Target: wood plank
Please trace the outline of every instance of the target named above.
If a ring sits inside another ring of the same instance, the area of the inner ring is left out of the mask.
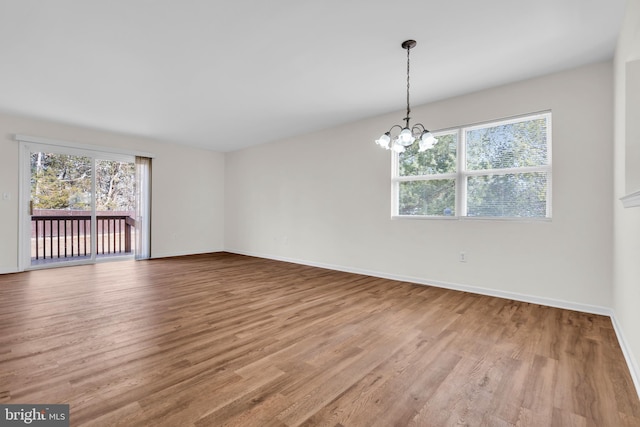
[[[135,262],[109,263],[0,275],[0,403],[69,403],[74,426],[120,425],[125,426],[372,426],[407,425],[550,426],[640,426],[640,404],[609,318],[485,296],[226,253],[217,253]]]

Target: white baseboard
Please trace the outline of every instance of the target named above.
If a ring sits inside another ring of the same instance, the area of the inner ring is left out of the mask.
[[[7,274],[16,273],[20,271],[18,269],[4,268],[0,268],[0,274]]]
[[[611,309],[607,307],[584,304],[568,301],[535,296],[469,285],[431,280],[410,276],[406,276],[376,271],[322,263],[297,259],[226,249],[227,252],[305,265],[328,269],[332,270],[364,275],[431,286],[489,296],[491,296],[559,308],[600,315],[611,316],[613,313]]]
[[[305,265],[339,271],[413,283],[496,297],[524,302],[606,316],[610,317],[637,392],[640,399],[640,369],[629,347],[613,310],[607,307],[584,304],[562,300],[504,291],[468,285],[458,284],[407,276],[398,275],[368,270],[296,259],[235,250],[225,249],[227,252]]]
[[[175,257],[194,255],[205,254],[220,252],[224,252],[224,249],[212,249],[199,252],[187,251],[173,252],[152,252],[150,259],[168,258]],[[231,251],[226,251],[229,252]]]

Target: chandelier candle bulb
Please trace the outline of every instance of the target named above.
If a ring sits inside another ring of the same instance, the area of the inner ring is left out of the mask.
[[[422,136],[419,143],[419,151],[422,152],[432,148],[438,140],[433,136],[431,132],[427,132],[422,134]]]
[[[385,133],[377,140],[376,141],[377,144],[382,147],[386,149],[389,149],[390,147],[390,143],[391,141],[389,133]]]
[[[438,141],[420,122],[410,127],[410,51],[418,43],[414,40],[407,40],[402,43],[402,48],[407,50],[407,96],[406,94],[407,104],[406,117],[404,118],[405,126],[397,125],[393,126],[379,138],[375,141],[377,145],[388,150],[391,149],[397,153],[401,153],[405,151],[405,147],[409,147],[417,141],[419,141],[419,151],[425,151],[432,148]],[[400,129],[400,133],[391,140],[391,133],[396,127]]]
[[[415,140],[410,129],[406,128],[401,131],[399,139],[400,139],[400,143],[405,146],[408,146],[412,144]]]

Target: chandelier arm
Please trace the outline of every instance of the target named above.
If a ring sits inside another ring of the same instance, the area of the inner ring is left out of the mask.
[[[413,126],[411,129],[413,133],[414,129],[418,129],[421,133],[429,132],[428,131],[423,124],[419,123],[418,123],[414,125]]]
[[[396,124],[391,127],[387,133],[390,134],[393,129],[397,127],[398,128],[401,130],[404,129],[401,125]]]

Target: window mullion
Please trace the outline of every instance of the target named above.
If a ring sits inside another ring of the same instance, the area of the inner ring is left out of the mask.
[[[446,173],[448,174],[426,175],[406,176],[402,176],[394,177],[393,180],[395,182],[399,182],[422,181],[437,180],[454,179],[458,178],[456,173]]]

